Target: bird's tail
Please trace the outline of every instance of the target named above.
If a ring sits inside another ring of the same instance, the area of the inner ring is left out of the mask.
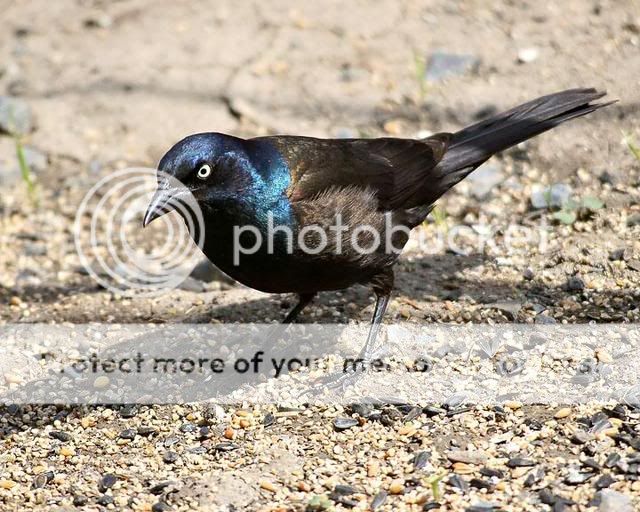
[[[512,109],[470,126],[452,135],[447,151],[437,167],[447,189],[452,187],[494,154],[542,133],[564,122],[587,114],[615,102],[594,104],[590,103],[604,96],[607,92],[600,92],[592,88],[568,90],[544,96],[518,106]]]

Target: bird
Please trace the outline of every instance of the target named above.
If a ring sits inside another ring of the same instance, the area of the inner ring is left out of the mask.
[[[196,229],[190,235],[195,239],[204,236],[203,252],[212,263],[241,284],[264,292],[297,294],[299,300],[282,322],[292,323],[319,292],[341,290],[356,284],[370,285],[376,299],[368,334],[359,356],[360,360],[369,361],[393,289],[394,269],[411,230],[423,222],[439,198],[495,154],[573,119],[583,116],[615,102],[596,102],[607,94],[592,88],[575,88],[543,96],[454,132],[442,132],[420,139],[383,137],[377,138],[327,139],[289,135],[275,135],[244,139],[216,132],[198,133],[180,140],[162,157],[157,168],[157,189],[143,218],[143,226],[175,208],[175,201],[187,194],[196,200],[203,217],[202,234]],[[251,236],[266,235],[275,225],[279,228],[269,243],[263,243],[252,251],[238,249],[256,241]],[[392,240],[391,247],[375,246],[376,229],[379,237]],[[331,229],[339,216],[342,224],[352,228],[350,233]],[[370,230],[362,230],[353,238],[357,226],[367,226]],[[288,233],[298,242],[294,248]]]

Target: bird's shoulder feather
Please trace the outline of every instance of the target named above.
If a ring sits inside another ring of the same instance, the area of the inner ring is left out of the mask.
[[[380,209],[387,210],[412,207],[420,204],[419,192],[425,185],[430,175],[446,151],[451,134],[441,133],[422,140],[391,138],[361,139],[320,139],[308,137],[286,136],[262,137],[277,149],[288,165],[291,177],[287,194],[292,203],[315,197],[327,190],[344,187],[358,187],[370,189],[375,193]]]

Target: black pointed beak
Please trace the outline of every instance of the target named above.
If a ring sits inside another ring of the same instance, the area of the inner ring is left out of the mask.
[[[163,187],[160,185],[153,196],[143,219],[143,227],[146,227],[149,223],[174,209],[175,204],[172,205],[175,191],[171,188]]]

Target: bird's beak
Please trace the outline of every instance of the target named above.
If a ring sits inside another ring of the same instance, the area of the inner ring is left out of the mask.
[[[145,227],[151,222],[157,218],[171,211],[175,208],[175,202],[176,190],[162,185],[160,184],[153,196],[143,219],[143,227]]]

